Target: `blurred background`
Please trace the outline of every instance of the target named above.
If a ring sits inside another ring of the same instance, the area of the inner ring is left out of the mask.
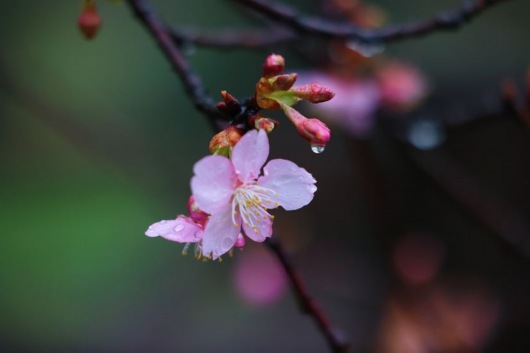
[[[500,82],[509,78],[524,96],[530,53],[528,45],[530,2],[514,1],[494,7],[457,32],[445,32],[375,48],[359,48],[356,43],[336,43],[304,38],[294,43],[255,50],[186,47],[190,62],[216,100],[223,89],[241,98],[252,94],[266,56],[274,51],[286,57],[287,72],[299,72],[301,81],[316,78],[338,92],[335,100],[320,107],[299,106],[306,114],[326,121],[332,127],[332,139],[323,154],[314,154],[282,114],[271,114],[283,124],[271,136],[271,158],[290,159],[316,176],[319,189],[312,204],[296,212],[276,212],[275,229],[308,287],[355,352],[527,352],[530,323],[530,182],[530,130],[503,101]],[[96,39],[88,42],[76,27],[82,1],[6,1],[0,13],[0,217],[2,228],[0,251],[0,347],[2,351],[111,352],[326,352],[327,344],[310,318],[300,313],[280,266],[265,246],[248,241],[245,249],[222,263],[204,263],[181,255],[182,245],[143,236],[149,224],[185,213],[193,164],[207,153],[212,132],[205,118],[195,110],[161,52],[124,3],[96,1],[103,23]],[[457,7],[461,1],[379,0],[362,3],[350,0],[306,1],[284,0],[307,13],[355,23],[367,27],[427,18],[438,11]],[[234,2],[218,0],[151,1],[167,22],[175,27],[199,30],[269,28]]]

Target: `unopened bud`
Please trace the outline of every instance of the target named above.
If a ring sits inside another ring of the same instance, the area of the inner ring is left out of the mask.
[[[308,101],[312,103],[320,103],[328,101],[332,99],[336,94],[329,88],[325,86],[319,84],[315,82],[302,86],[293,87],[292,90],[297,97]]]
[[[211,153],[228,157],[230,155],[232,147],[240,140],[244,133],[244,130],[231,125],[224,130],[214,136],[211,141],[209,147]]]
[[[245,244],[245,239],[241,233],[240,232],[237,238],[236,243],[235,242],[234,247],[243,248]]]
[[[295,73],[291,73],[293,74],[287,74],[279,75],[274,77],[269,80],[271,84],[274,91],[286,91],[290,89],[294,84],[299,76]]]
[[[97,11],[95,3],[93,0],[84,0],[83,2],[81,15],[78,19],[78,25],[81,31],[85,37],[89,40],[93,39],[97,33],[99,28],[101,24],[101,19]]]
[[[295,126],[300,136],[310,143],[312,147],[322,150],[330,139],[330,130],[324,123],[317,119],[309,119],[293,108],[285,104],[279,103],[287,116]]]
[[[268,78],[276,76],[282,73],[285,67],[285,59],[280,55],[274,54],[272,54],[268,56],[263,65],[263,77]]]
[[[264,97],[271,94],[275,91],[274,90],[271,84],[267,78],[261,78],[256,85],[256,95],[255,93],[256,102],[259,108],[264,109],[274,110],[280,108],[280,106],[275,100]]]
[[[330,129],[321,121],[317,119],[307,119],[298,127],[298,131],[301,136],[310,143],[312,147],[321,148],[325,147],[325,146],[330,139]]]
[[[195,223],[198,223],[204,225],[206,221],[208,218],[208,214],[198,208],[198,207],[194,201],[194,198],[192,194],[189,199],[187,206],[190,216]]]
[[[254,115],[250,117],[249,117],[248,121],[249,125],[253,126],[258,130],[263,130],[269,133],[273,131],[275,127],[280,124],[278,122],[267,117],[262,115]]]
[[[226,112],[229,114],[234,115],[238,114],[241,110],[241,105],[239,101],[236,98],[226,91],[222,91],[221,94],[222,97],[226,107]]]

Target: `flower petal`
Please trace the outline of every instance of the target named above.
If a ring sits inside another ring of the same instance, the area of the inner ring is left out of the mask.
[[[196,242],[200,241],[202,239],[203,229],[193,222],[191,218],[183,216],[178,216],[178,218],[174,220],[163,220],[152,225],[148,229],[144,234],[150,237],[155,237],[160,236],[168,240],[181,243]]]
[[[207,213],[212,214],[229,202],[237,183],[237,178],[232,164],[229,159],[221,156],[208,156],[198,161],[194,166],[194,171],[195,175],[191,180],[191,188],[195,203],[201,210]]]
[[[234,226],[232,219],[232,209],[230,204],[228,204],[216,212],[217,213],[212,214],[206,224],[203,237],[202,248],[203,255],[207,257],[212,254],[214,260],[221,256],[230,250],[234,245],[236,243],[241,226],[241,221],[238,214],[236,217],[237,226]]]
[[[250,221],[256,228],[254,229],[250,224],[250,222],[248,226],[244,221],[242,226],[245,233],[249,238],[256,242],[263,242],[267,238],[272,236],[272,223],[269,217],[257,216],[254,214],[249,214]]]
[[[253,130],[246,133],[233,148],[231,159],[239,179],[243,183],[247,183],[256,179],[259,175],[262,167],[267,159],[269,152],[269,143],[267,135],[265,131],[261,130],[258,132],[257,130]]]
[[[317,188],[315,185],[316,181],[305,169],[299,167],[291,161],[280,159],[276,159],[269,162],[264,168],[264,175],[258,179],[259,186],[273,190],[277,194],[270,196],[272,200],[278,202],[285,210],[296,210],[310,203]]]

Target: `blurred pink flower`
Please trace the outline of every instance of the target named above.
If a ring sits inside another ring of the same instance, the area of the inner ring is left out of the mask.
[[[237,257],[237,262],[234,269],[233,277],[234,285],[238,293],[245,302],[252,305],[269,305],[280,299],[285,292],[287,285],[285,273],[279,262],[267,250],[262,247],[247,247],[241,255]]]
[[[408,110],[415,106],[426,96],[428,89],[426,80],[422,73],[413,66],[396,61],[383,66],[376,72],[376,76],[381,94],[381,103],[386,108],[394,110]]]
[[[326,85],[334,88],[335,95],[334,99],[323,105],[312,106],[312,108],[321,112],[325,118],[340,125],[356,136],[362,136],[367,134],[373,126],[374,122],[373,117],[380,103],[380,95],[376,80],[366,79],[345,78],[322,72],[304,72],[299,74],[299,82],[306,82],[319,81]]]
[[[264,168],[263,176],[259,177],[261,169],[269,154],[269,144],[266,132],[253,130],[244,135],[234,148],[230,159],[222,156],[207,156],[195,164],[194,169],[195,176],[191,179],[191,187],[195,202],[199,208],[210,215],[205,227],[202,242],[202,253],[214,260],[227,252],[236,244],[241,227],[249,238],[260,243],[272,235],[272,221],[274,217],[267,210],[281,206],[287,210],[296,210],[306,205],[313,199],[316,181],[306,170],[287,160],[278,159],[270,161]]]
[[[399,275],[407,282],[411,284],[422,284],[433,280],[440,269],[444,259],[444,248],[440,241],[433,237],[427,234],[410,234],[400,239],[393,250],[393,258],[396,269]]]

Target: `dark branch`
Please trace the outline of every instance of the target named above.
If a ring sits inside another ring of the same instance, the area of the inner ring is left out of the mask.
[[[338,23],[320,18],[307,16],[299,13],[294,9],[283,4],[271,3],[265,0],[232,0],[260,13],[273,20],[291,28],[297,32],[312,35],[349,40],[353,40],[363,43],[387,43],[425,35],[433,32],[447,30],[454,30],[467,23],[486,9],[507,0],[486,0],[466,1],[459,9],[441,13],[428,20],[393,26],[389,26],[377,29],[364,29],[350,23]]]
[[[221,127],[219,123],[221,116],[214,101],[206,92],[199,77],[190,70],[189,66],[177,45],[173,40],[171,34],[150,8],[147,0],[127,0],[129,4],[139,19],[148,29],[160,46],[162,50],[181,79],[189,96],[193,99],[197,108],[208,116],[215,131],[219,131]],[[330,346],[333,352],[345,352],[347,348],[336,336],[322,311],[315,301],[307,295],[304,285],[287,258],[279,243],[269,240],[268,244],[280,261],[286,272],[300,304],[301,310],[314,318]],[[259,110],[254,103],[254,99],[247,99],[242,105],[241,111],[237,116],[233,117],[232,124],[244,123],[248,116],[256,114]]]
[[[346,352],[348,348],[348,345],[340,339],[324,313],[315,300],[311,298],[308,294],[304,284],[288,258],[280,243],[278,243],[274,238],[268,238],[266,243],[279,259],[287,274],[301,311],[312,317],[317,324],[319,329],[326,339],[329,346],[333,352]]]
[[[267,31],[261,30],[257,31],[239,30],[226,30],[214,33],[195,32],[187,30],[180,30],[168,29],[174,41],[179,45],[193,44],[221,49],[226,48],[249,48],[247,49],[261,48],[291,42],[297,38],[297,35],[291,32],[275,30]]]
[[[524,255],[524,259],[528,261],[530,257],[530,240],[528,236],[530,232],[530,223],[523,213],[494,196],[481,186],[479,181],[453,161],[450,155],[442,148],[426,152],[410,148],[408,152],[411,159],[422,172],[465,209],[481,224],[494,233],[505,243],[507,250]]]
[[[180,50],[175,44],[167,31],[165,26],[150,7],[147,1],[141,0],[128,0],[127,2],[134,12],[137,17],[145,26],[159,45],[169,62],[180,78],[184,86],[187,93],[193,101],[197,109],[207,115],[213,123],[221,118],[221,114],[217,111],[215,101],[208,95],[199,76],[196,75],[190,68],[185,58]]]

